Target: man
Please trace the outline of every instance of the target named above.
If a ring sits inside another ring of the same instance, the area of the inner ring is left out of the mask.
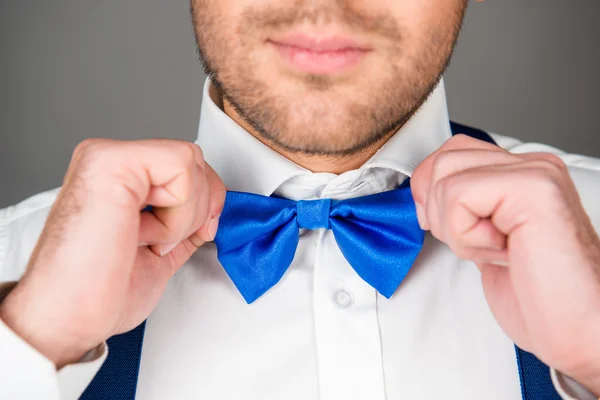
[[[105,397],[150,399],[202,398],[207,399],[521,399],[529,395],[526,350],[550,367],[554,388],[541,398],[596,398],[600,391],[600,242],[596,230],[600,225],[600,160],[563,153],[557,150],[492,134],[494,144],[463,135],[452,136],[441,77],[455,44],[467,4],[466,0],[392,1],[192,0],[191,7],[198,45],[209,78],[205,87],[197,144],[163,140],[129,142],[86,140],[76,149],[61,189],[41,194],[0,212],[0,272],[4,281],[0,314],[0,398],[78,398],[111,353],[112,382],[119,382],[119,371],[134,371],[134,378],[102,390]],[[107,338],[131,330],[147,319],[140,361],[126,354],[140,344],[106,347]],[[83,398],[98,397],[94,382]],[[421,250],[419,222],[427,234]],[[268,229],[264,227],[279,217],[284,222]],[[408,275],[396,257],[407,259]],[[452,124],[456,134],[469,129]],[[134,389],[123,396],[125,382]]]

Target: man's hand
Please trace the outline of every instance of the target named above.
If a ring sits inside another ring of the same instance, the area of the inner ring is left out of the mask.
[[[461,258],[474,261],[482,273],[482,282],[486,298],[497,321],[511,339],[520,347],[535,354],[545,363],[574,378],[594,391],[600,393],[600,242],[581,203],[573,183],[563,162],[556,156],[544,153],[512,154],[496,146],[461,135],[452,138],[418,167],[410,180],[420,223]]]
[[[74,361],[112,335],[128,331],[142,322],[155,307],[170,278],[189,258],[199,246],[214,239],[226,189],[212,168],[205,163],[201,150],[197,145],[183,141],[153,140],[130,142],[97,139],[84,141],[75,151],[59,194],[21,281],[0,307],[0,319],[59,367]],[[147,205],[153,205],[152,212],[139,212]]]

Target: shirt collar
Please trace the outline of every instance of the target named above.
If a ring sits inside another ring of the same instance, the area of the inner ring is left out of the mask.
[[[376,154],[359,169],[338,175],[311,172],[290,161],[255,138],[223,112],[219,94],[208,78],[204,87],[198,137],[196,143],[202,148],[205,159],[215,170],[229,190],[271,195],[284,183],[296,177],[320,177],[329,182],[334,180],[342,182],[350,177],[364,176],[368,170],[380,168],[392,170],[409,177],[417,165],[426,157],[442,145],[451,135],[443,78],[426,101],[420,108],[404,125]]]

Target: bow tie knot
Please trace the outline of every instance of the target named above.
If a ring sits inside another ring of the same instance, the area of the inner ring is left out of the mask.
[[[321,199],[317,200],[301,200],[296,203],[297,221],[299,227],[311,230],[320,229],[320,228],[331,229],[330,221],[331,203],[331,199]]]

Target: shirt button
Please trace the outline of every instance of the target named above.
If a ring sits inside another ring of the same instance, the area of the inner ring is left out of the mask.
[[[335,305],[341,309],[346,309],[352,306],[354,302],[354,298],[353,298],[352,294],[344,289],[339,289],[334,292],[332,299]]]

